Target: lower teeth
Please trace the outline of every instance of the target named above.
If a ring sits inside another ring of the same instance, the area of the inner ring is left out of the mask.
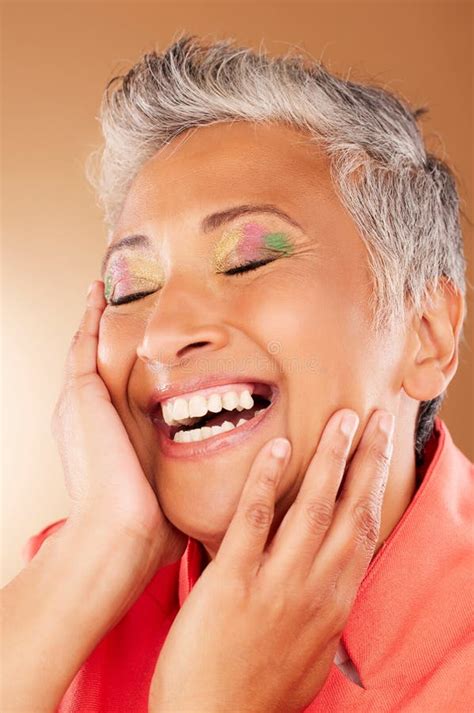
[[[205,440],[221,433],[228,431],[245,424],[249,419],[240,418],[236,426],[229,421],[224,421],[221,426],[213,426],[211,427],[205,426],[201,428],[185,431],[177,431],[173,437],[173,441],[178,442],[192,442]],[[254,413],[255,417],[262,409],[260,409]]]

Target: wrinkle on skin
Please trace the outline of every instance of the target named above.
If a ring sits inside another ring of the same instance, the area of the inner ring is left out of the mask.
[[[362,419],[351,450],[351,457],[373,410],[383,408],[396,414],[394,453],[383,505],[379,547],[408,506],[416,487],[413,436],[418,402],[403,391],[404,367],[408,347],[402,328],[383,339],[375,338],[370,326],[369,302],[372,286],[365,247],[355,225],[333,191],[327,157],[302,133],[285,126],[232,122],[202,127],[172,141],[144,165],[130,188],[112,240],[141,232],[151,236],[165,274],[162,288],[138,301],[106,309],[101,320],[98,366],[150,482],[167,517],[176,527],[202,542],[210,558],[214,557],[233,515],[254,457],[265,442],[276,436],[288,437],[293,447],[290,462],[279,485],[273,529],[277,527],[295,497],[329,416],[340,408],[353,408]],[[176,383],[204,373],[215,373],[223,363],[234,371],[275,381],[280,389],[281,402],[266,427],[236,448],[225,449],[202,461],[180,461],[165,457],[158,449],[154,428],[143,412],[153,386]],[[275,216],[245,216],[245,221],[254,220],[269,230],[287,233],[295,250],[256,270],[236,277],[217,274],[211,253],[225,231],[239,224],[238,220],[205,236],[196,229],[206,214],[244,203],[273,203],[289,213],[302,226],[304,233]],[[161,364],[159,371],[150,369],[150,359]]]

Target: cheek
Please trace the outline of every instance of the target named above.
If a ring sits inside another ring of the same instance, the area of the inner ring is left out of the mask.
[[[252,315],[252,328],[262,348],[281,370],[283,376],[294,385],[299,384],[306,393],[313,393],[321,406],[351,395],[358,401],[371,377],[367,368],[367,351],[373,349],[369,319],[369,286],[355,274],[344,275],[334,270],[307,269],[307,265],[293,267],[288,264],[288,269],[277,276],[268,275],[249,286],[239,305],[242,314]]]
[[[248,286],[241,293],[237,307],[243,314],[252,315],[252,324],[257,327],[257,332],[271,339],[280,339],[282,348],[288,349],[288,357],[292,352],[300,354],[302,349],[319,350],[331,349],[344,345],[350,348],[357,343],[367,330],[368,320],[367,296],[361,293],[360,287],[343,278],[336,280],[329,276],[324,276],[293,269],[289,269],[282,274],[268,275]]]
[[[136,351],[142,329],[141,325],[134,315],[114,315],[105,311],[100,324],[97,365],[99,373],[113,395],[117,395],[117,390],[121,388],[128,378],[131,369],[136,359]]]

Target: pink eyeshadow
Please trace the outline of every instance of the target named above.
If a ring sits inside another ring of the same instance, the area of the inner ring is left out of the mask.
[[[162,281],[162,272],[151,266],[149,259],[139,256],[122,254],[115,257],[105,277],[105,293],[106,299],[110,299],[117,290],[120,296],[130,293],[137,292],[139,284],[147,283],[159,285]]]
[[[119,256],[117,260],[116,266],[114,266],[114,271],[119,279],[121,287],[130,288],[132,280],[132,276],[130,272],[130,267],[129,260],[124,256]]]
[[[263,243],[263,238],[266,232],[264,228],[255,223],[248,223],[243,226],[243,236],[237,246],[237,251],[239,259],[249,261],[258,259],[261,254]]]

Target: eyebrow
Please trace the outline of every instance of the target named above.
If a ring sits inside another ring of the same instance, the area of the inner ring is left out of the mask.
[[[284,220],[300,230],[303,230],[300,224],[288,214],[276,205],[266,203],[264,204],[244,204],[235,206],[209,215],[204,218],[200,225],[200,231],[206,234],[215,230],[223,225],[239,216],[251,213],[264,213],[274,215]],[[110,245],[107,249],[101,264],[101,275],[103,278],[108,263],[112,255],[117,251],[125,248],[136,249],[145,247],[150,248],[152,244],[151,238],[143,234],[137,234],[125,237]]]

